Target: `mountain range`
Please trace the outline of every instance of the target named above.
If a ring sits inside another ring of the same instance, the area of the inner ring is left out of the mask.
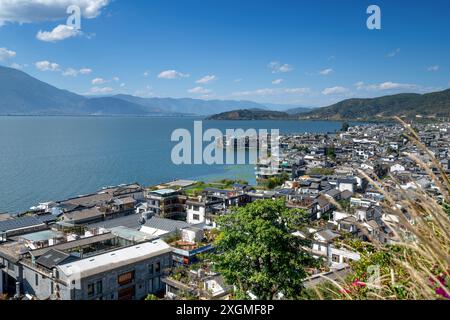
[[[0,66],[0,115],[137,115],[141,116],[194,115],[207,116],[214,115],[210,119],[228,119],[232,120],[247,119],[318,119],[341,120],[372,120],[389,118],[393,116],[414,117],[450,117],[450,89],[438,92],[423,94],[416,94],[412,93],[392,95],[369,99],[348,99],[327,107],[313,108],[276,104],[262,104],[250,101],[220,100],[205,100],[185,98],[144,98],[121,94],[103,97],[88,97],[57,88],[39,80],[19,70]]]
[[[185,98],[143,98],[122,94],[104,97],[88,97],[57,88],[39,80],[19,70],[0,66],[0,115],[131,115],[152,116],[175,115],[207,115],[239,109],[268,109],[264,105],[250,101],[218,100],[205,100]]]
[[[410,118],[424,117],[428,118],[441,117],[450,117],[450,88],[443,91],[421,94],[408,93],[384,96],[370,99],[348,99],[326,107],[315,109],[309,112],[298,115],[299,118],[306,119],[352,120],[372,120],[389,118],[396,116]]]

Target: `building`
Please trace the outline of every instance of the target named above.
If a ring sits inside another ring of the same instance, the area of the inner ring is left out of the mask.
[[[146,194],[146,198],[148,205],[148,210],[158,216],[165,218],[185,218],[186,214],[184,205],[186,198],[181,192],[173,189],[162,189],[158,190],[151,190]]]
[[[92,237],[32,251],[27,250],[18,244],[11,245],[8,252],[3,246],[0,252],[0,262],[3,266],[0,276],[0,293],[4,292],[18,296],[30,295],[40,300],[123,300],[142,299],[151,293],[157,293],[164,289],[161,279],[165,269],[171,265],[172,248],[161,240],[153,240],[129,246],[120,245],[121,240],[111,234],[105,234],[100,236]],[[75,251],[84,246],[84,254],[80,255],[80,251]],[[97,246],[99,250],[91,252],[93,246]],[[108,250],[103,250],[106,244]]]

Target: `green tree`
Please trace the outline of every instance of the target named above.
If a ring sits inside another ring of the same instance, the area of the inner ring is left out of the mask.
[[[347,132],[350,127],[350,125],[346,122],[345,121],[342,125],[341,131],[343,132]]]
[[[144,299],[147,301],[156,300],[160,300],[153,294],[148,294],[146,298]]]
[[[308,241],[291,234],[292,230],[304,220],[300,213],[289,209],[285,206],[284,201],[281,199],[256,201],[244,207],[235,208],[233,214],[222,216],[217,220],[221,231],[216,240],[215,245],[218,254],[214,256],[215,267],[224,277],[228,283],[237,286],[236,296],[243,298],[249,290],[260,299],[267,300],[274,299],[277,293],[283,293],[287,299],[294,299],[300,296],[303,289],[302,281],[307,275],[303,267],[316,266],[318,262],[302,249],[302,246],[310,245]]]

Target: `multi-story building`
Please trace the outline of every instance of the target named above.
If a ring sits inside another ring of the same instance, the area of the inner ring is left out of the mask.
[[[166,218],[185,218],[186,214],[184,205],[186,200],[186,196],[185,196],[179,191],[172,189],[162,189],[158,190],[152,190],[147,192],[146,197],[148,205],[147,209],[154,214]]]

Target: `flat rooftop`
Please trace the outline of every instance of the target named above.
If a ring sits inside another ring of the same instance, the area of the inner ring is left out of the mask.
[[[156,194],[162,196],[169,195],[178,191],[174,190],[175,189],[159,189],[161,190],[157,190],[151,191],[151,193]]]
[[[38,257],[44,254],[50,250],[53,249],[61,251],[72,250],[70,249],[88,246],[93,244],[110,240],[116,238],[116,236],[110,233],[105,233],[100,235],[84,238],[68,242],[62,243],[44,248],[30,251],[30,252],[34,257]]]
[[[162,254],[168,253],[172,251],[171,247],[162,240],[153,240],[155,241],[148,242],[99,255],[58,266],[58,269],[68,277],[76,275],[82,278],[88,277],[98,273],[105,272],[127,265],[143,261]]]
[[[18,237],[32,242],[48,241],[46,240],[48,240],[61,237],[62,235],[63,234],[52,230],[45,230],[39,232],[31,233],[20,236]]]
[[[183,187],[187,187],[193,185],[197,183],[197,181],[189,180],[176,180],[168,183],[164,183],[169,187],[177,187],[175,186]]]
[[[119,227],[114,227],[110,229],[111,233],[119,237],[130,241],[137,242],[141,242],[158,239],[158,237],[147,234],[148,233],[141,232],[137,230],[122,226],[117,226]]]

